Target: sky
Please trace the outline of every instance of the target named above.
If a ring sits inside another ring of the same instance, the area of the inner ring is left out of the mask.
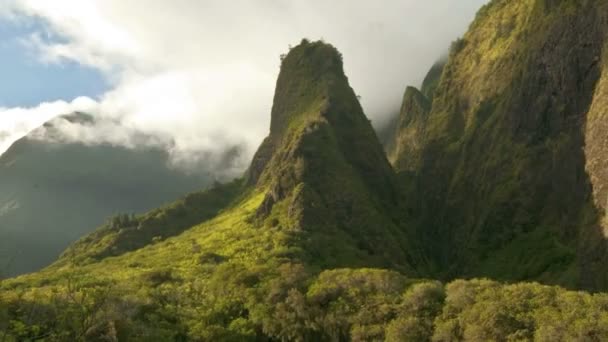
[[[1,0],[0,5],[0,140],[0,154],[14,141],[55,116],[79,110],[99,116],[100,128],[78,132],[79,127],[67,125],[64,129],[68,138],[90,144],[109,143],[134,147],[133,134],[144,134],[160,138],[144,140],[165,146],[177,164],[189,165],[203,157],[211,164],[229,149],[240,147],[244,166],[268,131],[274,87],[279,70],[280,56],[304,37],[314,40],[321,39],[334,45],[343,53],[346,73],[372,123],[379,124],[395,113],[406,85],[418,85],[432,64],[446,52],[451,42],[463,34],[479,8],[487,0],[386,0],[382,1],[358,0],[234,0],[230,1],[210,0]]]

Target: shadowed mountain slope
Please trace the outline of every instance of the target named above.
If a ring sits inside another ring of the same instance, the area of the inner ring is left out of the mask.
[[[84,124],[93,117],[78,113],[73,115],[57,118],[12,145],[0,158],[0,261],[0,270],[6,275],[14,275],[34,271],[51,263],[71,243],[90,232],[91,228],[104,222],[109,216],[120,213],[133,213],[145,211],[174,199],[185,193],[204,188],[212,182],[208,174],[190,175],[170,167],[168,154],[160,149],[130,149],[107,145],[88,146],[83,144],[62,142],[55,139],[42,139],[42,134],[57,135],[52,125],[63,119]]]
[[[408,88],[395,132],[390,165],[343,72],[342,56],[332,45],[304,40],[283,57],[272,110],[270,134],[262,143],[243,179],[212,188],[143,215],[118,217],[73,245],[58,262],[36,273],[0,282],[0,331],[13,340],[34,340],[41,336],[53,340],[206,341],[409,341],[606,340],[608,333],[608,297],[533,283],[502,284],[489,280],[455,280],[446,285],[419,277],[459,277],[488,276],[509,281],[532,280],[594,290],[606,288],[605,238],[602,233],[605,135],[603,131],[606,1],[495,0],[481,10],[466,36],[453,44],[446,66],[430,72],[422,91]]]

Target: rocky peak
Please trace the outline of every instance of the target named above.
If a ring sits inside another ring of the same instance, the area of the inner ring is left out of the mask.
[[[344,248],[361,260],[373,260],[376,265],[388,265],[398,260],[402,267],[409,263],[405,233],[397,223],[400,198],[396,177],[384,153],[376,135],[343,71],[341,55],[333,46],[320,42],[304,41],[284,56],[273,105],[270,133],[256,154],[249,171],[249,183],[266,193],[264,201],[258,210],[258,217],[272,227],[284,230],[306,232],[312,242],[330,234],[346,235],[350,241],[338,249]],[[316,250],[320,246],[308,246],[305,250]],[[324,255],[322,260],[331,260],[332,256]]]

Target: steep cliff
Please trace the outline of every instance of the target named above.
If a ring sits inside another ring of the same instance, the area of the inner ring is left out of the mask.
[[[109,216],[121,213],[137,213],[149,210],[183,194],[204,188],[211,184],[212,178],[208,173],[189,174],[171,167],[168,153],[160,148],[127,148],[108,144],[94,145],[63,141],[54,126],[64,120],[83,125],[89,124],[95,118],[82,113],[75,113],[52,120],[13,144],[0,158],[0,255],[0,276],[11,276],[35,271],[52,263],[67,246],[92,231],[94,227],[103,223]]]
[[[194,195],[140,216],[118,216],[68,249],[58,262],[39,272],[0,282],[0,333],[11,340],[248,341],[366,341],[605,340],[608,335],[608,295],[569,291],[536,283],[504,285],[492,280],[456,280],[447,285],[415,277],[434,275],[445,277],[483,275],[510,280],[534,279],[577,287],[602,288],[605,267],[602,230],[603,154],[602,108],[604,79],[600,63],[586,57],[564,30],[555,34],[571,46],[560,53],[569,56],[556,70],[542,63],[563,62],[533,45],[485,41],[476,35],[487,35],[503,19],[523,25],[526,16],[548,12],[559,16],[546,27],[553,31],[562,22],[575,31],[604,27],[599,15],[577,20],[577,12],[599,14],[598,2],[572,7],[545,7],[536,2],[495,1],[484,9],[463,41],[456,42],[446,67],[428,80],[439,80],[435,91],[408,89],[395,134],[399,174],[393,171],[343,72],[341,56],[332,45],[304,40],[284,57],[276,89],[269,136],[264,140],[244,178]],[[509,57],[484,51],[489,59],[469,59],[490,45]],[[533,25],[529,34],[538,43],[539,27]],[[553,51],[559,44],[539,45]]]
[[[606,199],[606,118],[605,114],[607,20],[606,1],[495,0],[481,9],[465,37],[453,43],[448,61],[434,95],[431,110],[423,130],[415,121],[400,130],[406,136],[417,136],[418,153],[403,147],[401,155],[391,158],[398,171],[413,169],[406,163],[421,164],[414,169],[414,186],[409,194],[411,211],[418,213],[417,222],[420,239],[434,261],[437,272],[447,277],[462,276],[485,276],[512,280],[533,279],[575,287],[605,289],[608,285],[605,269],[606,260],[606,239],[602,228]]]

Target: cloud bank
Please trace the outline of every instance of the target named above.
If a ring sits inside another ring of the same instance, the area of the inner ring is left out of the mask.
[[[431,64],[445,52],[451,41],[463,33],[477,10],[487,0],[436,0],[431,3],[414,0],[388,0],[384,1],[342,0],[328,1],[236,0],[230,1],[164,0],[7,0],[0,8],[0,16],[6,20],[21,20],[34,17],[45,23],[46,30],[23,38],[26,45],[35,52],[41,63],[58,63],[74,61],[103,71],[113,89],[96,100],[80,98],[70,102],[59,101],[28,109],[0,109],[0,153],[15,139],[53,116],[76,110],[90,111],[119,125],[77,133],[71,130],[70,137],[91,142],[127,142],[129,131],[161,137],[159,141],[168,141],[175,160],[188,165],[188,155],[219,161],[225,151],[240,147],[244,160],[248,159],[267,132],[275,80],[279,70],[279,56],[303,38],[322,39],[335,45],[344,54],[346,71],[354,89],[362,98],[362,105],[373,122],[381,122],[398,107],[405,85],[418,85]]]
[[[0,154],[7,150],[14,141],[19,139],[30,132],[35,128],[40,126],[52,118],[62,113],[68,113],[78,111],[89,112],[95,109],[99,104],[90,98],[82,97],[69,102],[59,101],[48,103],[43,103],[36,107],[32,108],[4,108],[0,107]]]

